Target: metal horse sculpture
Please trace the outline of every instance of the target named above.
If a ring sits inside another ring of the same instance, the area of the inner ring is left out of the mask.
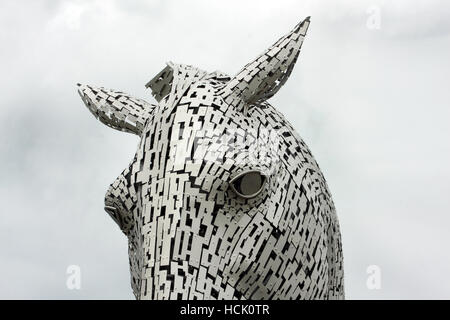
[[[309,149],[281,113],[267,102],[287,80],[297,59],[310,22],[308,17],[233,77],[217,71],[210,73],[191,66],[170,63],[147,84],[157,102],[152,104],[121,92],[79,84],[79,92],[88,109],[103,123],[115,129],[136,134],[141,138],[138,149],[131,163],[108,189],[105,199],[105,209],[128,238],[131,285],[137,299],[344,299],[343,262],[339,227],[332,199],[324,178]]]

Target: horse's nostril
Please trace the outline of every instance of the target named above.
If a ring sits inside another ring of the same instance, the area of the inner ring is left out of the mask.
[[[104,209],[107,213],[114,215],[115,214],[117,209],[115,207],[109,206],[105,206]]]

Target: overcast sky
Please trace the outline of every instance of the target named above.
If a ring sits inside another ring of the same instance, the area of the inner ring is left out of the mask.
[[[15,1],[1,0],[0,5],[0,201],[0,298],[79,299],[106,298],[131,299],[126,238],[103,210],[103,199],[108,186],[130,162],[136,150],[139,138],[104,127],[89,113],[76,92],[76,82],[118,89],[154,102],[143,86],[170,61],[195,65],[209,71],[220,70],[232,75],[306,17],[311,15],[311,25],[299,59],[288,82],[271,101],[291,122],[311,149],[323,171],[333,196],[341,226],[344,254],[346,296],[350,299],[450,298],[450,169],[449,127],[450,111],[450,2],[433,0],[361,1],[260,1]],[[81,267],[81,290],[68,290],[66,270],[70,264]],[[370,264],[381,269],[381,290],[370,290],[366,284]]]

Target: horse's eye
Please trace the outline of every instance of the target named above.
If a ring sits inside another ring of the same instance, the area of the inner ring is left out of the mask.
[[[230,185],[234,192],[239,196],[246,199],[252,198],[257,196],[263,189],[265,183],[267,179],[265,175],[261,172],[257,170],[250,170],[242,173],[235,177],[230,181]]]

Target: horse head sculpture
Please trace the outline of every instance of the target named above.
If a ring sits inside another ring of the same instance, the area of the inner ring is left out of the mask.
[[[233,77],[217,71],[210,73],[191,66],[170,63],[147,84],[157,103],[153,104],[117,91],[78,84],[79,93],[89,110],[103,123],[115,129],[132,133],[141,137],[137,151],[131,163],[110,186],[105,197],[105,209],[128,238],[131,283],[136,299],[344,299],[343,280],[343,263],[340,232],[334,205],[325,180],[309,149],[282,114],[267,102],[287,80],[296,62],[310,22],[308,17]]]

